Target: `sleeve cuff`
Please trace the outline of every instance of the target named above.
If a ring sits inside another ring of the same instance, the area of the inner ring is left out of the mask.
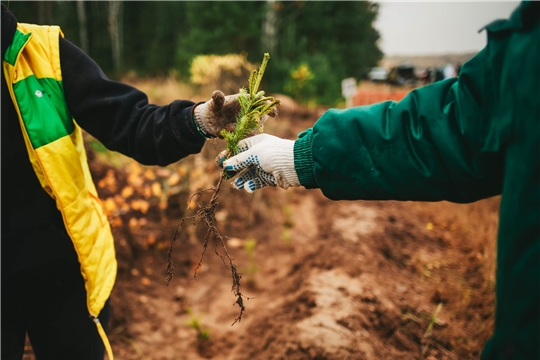
[[[202,121],[199,114],[201,112],[200,109],[197,113],[197,107],[201,106],[206,102],[200,102],[196,104],[195,105],[193,109],[192,116],[193,123],[195,126],[199,134],[206,139],[213,139],[217,137],[208,133],[205,129]]]
[[[177,100],[172,103],[173,108],[171,111],[175,112],[176,107],[180,109],[176,116],[171,116],[171,126],[172,132],[177,141],[192,154],[199,152],[204,144],[206,139],[200,135],[193,121],[193,112],[196,105],[191,102],[191,106],[187,105],[188,101],[181,100]]]
[[[308,189],[318,188],[314,174],[314,164],[312,152],[312,146],[313,138],[312,129],[309,129],[299,134],[299,138],[295,141],[294,148],[294,163],[296,172],[301,185]]]

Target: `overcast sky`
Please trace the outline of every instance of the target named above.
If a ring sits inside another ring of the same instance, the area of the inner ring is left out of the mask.
[[[454,53],[475,52],[481,50],[486,44],[486,32],[478,33],[479,29],[495,19],[507,18],[520,3],[516,1],[512,2],[432,2],[386,1],[379,1],[380,8],[379,17],[375,24],[381,35],[379,45],[386,55],[420,55]]]

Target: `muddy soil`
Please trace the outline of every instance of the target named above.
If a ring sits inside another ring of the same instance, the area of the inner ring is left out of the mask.
[[[169,286],[165,286],[168,246],[180,218],[194,214],[194,204],[187,204],[189,194],[212,185],[219,177],[212,158],[224,147],[220,141],[206,144],[202,155],[188,158],[166,168],[143,167],[126,158],[113,160],[91,149],[91,168],[114,229],[119,266],[118,279],[112,295],[112,321],[109,328],[109,336],[117,359],[235,359],[476,359],[493,328],[495,241],[499,198],[493,198],[470,204],[357,201],[329,201],[317,190],[268,188],[250,195],[224,186],[216,215],[220,232],[230,238],[226,246],[243,276],[241,290],[249,298],[241,322],[231,326],[239,312],[231,287],[230,272],[210,247],[195,279],[194,270],[200,258],[205,229],[188,224],[181,228],[173,256],[176,273]],[[265,129],[267,133],[291,138],[314,123],[324,109],[305,109],[284,98],[279,119],[269,121]]]

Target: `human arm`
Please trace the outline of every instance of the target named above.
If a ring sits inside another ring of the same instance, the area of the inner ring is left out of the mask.
[[[60,38],[60,54],[65,98],[72,116],[80,126],[104,144],[108,149],[120,152],[144,164],[151,165],[166,165],[176,161],[190,154],[199,153],[206,139],[218,136],[221,129],[236,120],[236,95],[225,96],[219,90],[214,93],[209,101],[196,104],[187,100],[176,100],[165,106],[150,105],[146,94],[129,85],[108,79],[97,64],[81,50],[67,40]]]
[[[491,87],[486,82],[490,69],[487,62],[487,53],[483,51],[463,66],[459,79],[450,79],[414,90],[408,96],[398,103],[391,101],[343,110],[332,109],[323,114],[313,127],[302,133],[294,143],[293,162],[300,184],[308,188],[320,188],[325,195],[331,199],[410,200],[469,202],[500,193],[502,185],[502,161],[501,150],[504,145],[501,128],[491,121],[489,100]],[[237,164],[236,157],[224,162],[225,168]]]

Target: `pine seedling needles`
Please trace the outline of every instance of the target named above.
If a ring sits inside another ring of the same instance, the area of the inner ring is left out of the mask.
[[[221,259],[226,268],[231,271],[232,283],[231,290],[236,298],[235,304],[240,307],[240,313],[231,325],[240,321],[245,310],[244,299],[250,299],[240,292],[240,281],[242,277],[227,250],[225,242],[229,237],[221,235],[217,228],[217,223],[215,215],[219,194],[223,180],[228,178],[228,174],[223,170],[215,187],[195,192],[189,199],[189,204],[196,196],[199,200],[203,192],[211,191],[211,197],[208,204],[196,202],[198,208],[196,214],[182,219],[176,228],[169,247],[167,268],[166,285],[170,283],[175,271],[172,261],[173,246],[179,234],[179,228],[183,226],[185,221],[190,221],[196,226],[202,221],[206,227],[206,232],[203,242],[203,252],[194,273],[196,278],[197,270],[201,267],[211,236],[214,240],[214,251]],[[228,150],[228,157],[236,155],[239,151],[238,143],[243,139],[257,132],[263,132],[263,122],[266,117],[275,111],[280,101],[270,96],[265,96],[265,91],[258,91],[269,59],[269,54],[265,53],[260,68],[252,71],[248,80],[248,91],[244,88],[240,89],[238,100],[241,107],[237,117],[235,131],[231,132],[222,129],[221,134],[226,142],[226,150]],[[218,245],[222,248],[225,255],[218,253]]]
[[[236,128],[234,132],[229,132],[224,129],[220,132],[226,143],[226,148],[229,152],[230,156],[235,156],[238,152],[238,145],[239,141],[245,138],[256,130],[263,131],[263,125],[261,121],[264,117],[274,111],[276,107],[280,104],[280,101],[270,96],[265,96],[265,92],[258,90],[266,68],[267,63],[270,57],[268,53],[265,52],[261,66],[258,70],[253,70],[249,78],[249,91],[244,88],[240,89],[240,95],[238,99],[241,107],[238,116]]]

